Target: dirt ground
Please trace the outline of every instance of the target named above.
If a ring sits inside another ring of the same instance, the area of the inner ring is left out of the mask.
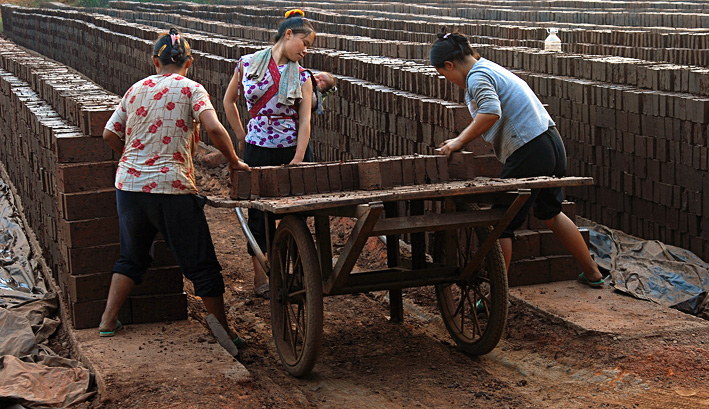
[[[454,408],[709,408],[709,325],[702,323],[649,335],[630,336],[600,331],[586,331],[532,307],[513,291],[507,328],[498,348],[483,357],[468,356],[455,348],[440,318],[433,289],[426,287],[404,291],[405,317],[403,325],[388,322],[388,302],[385,291],[325,298],[324,306],[324,333],[321,351],[313,373],[304,379],[292,378],[282,368],[271,336],[269,302],[253,296],[251,261],[233,209],[207,207],[206,211],[227,287],[225,296],[230,322],[250,344],[242,353],[241,361],[251,375],[251,383],[232,383],[228,377],[218,376],[196,385],[188,379],[190,368],[181,367],[178,357],[165,354],[181,377],[166,374],[161,378],[140,376],[114,383],[122,387],[110,391],[110,399],[85,403],[81,407],[129,408],[158,407],[187,408],[415,408],[419,407]],[[198,173],[202,192],[207,195],[226,196],[226,169],[202,169]],[[384,245],[371,238],[357,264],[360,269],[382,268],[386,262]],[[352,221],[339,219],[332,222],[334,253],[343,246]],[[228,360],[209,359],[204,369],[215,373],[234,365]],[[126,354],[123,366],[137,369],[147,364],[145,356]],[[201,320],[204,312],[200,302],[190,296],[191,320]],[[613,292],[610,288],[592,294],[602,311],[602,300]],[[204,334],[190,334],[192,342],[213,342],[205,330]],[[67,344],[60,334],[52,343],[60,347]],[[161,336],[154,336],[162,351]],[[643,303],[638,300],[627,298],[627,303]],[[554,296],[541,289],[539,294]]]

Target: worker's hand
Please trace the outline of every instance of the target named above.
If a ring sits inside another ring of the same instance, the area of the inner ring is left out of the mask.
[[[443,142],[439,145],[440,153],[446,156],[446,157],[450,157],[451,153],[460,150],[464,147],[460,137],[455,138],[447,140]]]
[[[230,173],[236,171],[246,171],[250,170],[250,168],[246,163],[239,160],[238,161],[229,163],[229,169]]]
[[[294,165],[299,164],[303,162],[304,158],[302,157],[299,158],[297,154],[296,155],[291,161],[289,164],[290,165]]]

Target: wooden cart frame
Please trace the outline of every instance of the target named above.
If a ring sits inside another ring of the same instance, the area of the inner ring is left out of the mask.
[[[486,354],[496,346],[502,335],[507,318],[507,278],[504,260],[498,239],[530,195],[531,189],[588,185],[593,179],[573,177],[557,178],[540,177],[524,179],[495,179],[479,178],[474,180],[399,187],[388,190],[345,192],[281,198],[266,198],[248,201],[233,201],[243,229],[264,268],[270,275],[271,315],[273,336],[284,367],[293,376],[304,376],[314,368],[321,342],[323,321],[323,296],[382,290],[389,290],[391,321],[403,321],[402,288],[434,285],[443,321],[459,348],[474,355]],[[351,273],[368,237],[386,236],[388,269]],[[269,260],[260,252],[251,235],[240,207],[265,211]],[[331,216],[357,218],[356,223],[339,256],[333,264],[330,224]],[[410,234],[411,260],[400,259],[399,238],[401,234]],[[314,217],[315,238],[305,221],[307,217]],[[426,246],[426,232],[433,232]]]

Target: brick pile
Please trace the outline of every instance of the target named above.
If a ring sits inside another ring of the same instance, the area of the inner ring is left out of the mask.
[[[709,205],[707,171],[707,98],[709,94],[709,70],[692,64],[707,66],[709,29],[691,27],[707,18],[707,6],[701,2],[636,2],[620,10],[616,1],[553,1],[531,11],[531,2],[511,1],[475,11],[476,4],[460,2],[454,7],[433,2],[379,3],[331,1],[308,4],[308,16],[323,28],[316,44],[320,48],[311,50],[303,64],[314,69],[330,71],[338,76],[340,92],[326,101],[326,114],[313,118],[313,146],[319,161],[348,161],[362,158],[432,153],[433,146],[455,135],[469,120],[461,91],[442,79],[426,62],[428,43],[441,26],[457,27],[471,36],[481,54],[513,70],[525,80],[547,105],[558,126],[568,149],[570,175],[595,177],[596,186],[571,189],[568,193],[578,204],[577,213],[628,233],[685,247],[705,258],[709,253]],[[31,11],[3,6],[3,17],[8,35],[28,48],[40,41],[42,53],[56,49],[55,59],[71,65],[116,94],[125,91],[132,82],[116,74],[128,71],[142,77],[147,70],[134,68],[135,62],[146,57],[155,34],[173,24],[185,30],[198,55],[192,77],[206,85],[224,122],[220,101],[239,56],[256,50],[270,42],[283,10],[292,4],[285,1],[268,2],[270,8],[245,0],[231,2],[229,6],[111,2],[113,8],[100,10],[109,16],[66,10]],[[563,28],[562,39],[573,53],[546,53],[538,50],[546,34],[544,28],[552,25]],[[71,57],[77,47],[91,48],[90,56],[120,47],[122,53],[110,53],[111,60],[85,62]],[[592,16],[572,17],[567,23],[535,22],[563,14],[559,8],[588,10]],[[39,25],[52,31],[54,46],[48,47],[47,38],[33,29]],[[527,8],[524,21],[510,17],[516,6]],[[95,73],[97,66],[109,67],[115,74]],[[74,37],[92,40],[76,47]],[[633,27],[637,23],[657,23],[655,27]],[[471,12],[480,13],[475,21],[466,20]],[[574,17],[599,21],[582,24]],[[629,22],[627,14],[638,14]],[[611,55],[583,55],[589,52]]]
[[[0,108],[3,114],[0,124],[0,160],[4,164],[21,199],[29,225],[36,233],[45,258],[61,288],[75,328],[94,327],[98,325],[110,284],[112,267],[119,254],[118,226],[113,182],[117,157],[101,137],[103,126],[115,108],[119,98],[69,69],[43,57],[32,55],[4,39],[0,39]],[[145,283],[137,287],[120,313],[120,319],[126,323],[152,322],[157,320],[186,318],[186,297],[182,290],[182,276],[163,240],[155,245],[155,261]]]

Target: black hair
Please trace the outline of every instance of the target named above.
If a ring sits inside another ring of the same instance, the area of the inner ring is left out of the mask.
[[[276,44],[280,40],[289,28],[294,34],[303,34],[307,36],[311,33],[315,32],[314,28],[310,20],[306,19],[302,10],[296,9],[286,13],[286,20],[283,21],[279,27],[276,35],[274,41]]]
[[[480,55],[470,44],[465,36],[455,31],[451,33],[442,32],[438,34],[438,38],[433,45],[430,54],[430,61],[433,66],[437,68],[443,68],[445,61],[462,61],[467,54],[479,59]]]
[[[159,58],[163,66],[174,64],[181,66],[191,57],[191,50],[187,41],[181,37],[178,31],[174,28],[170,28],[169,32],[161,34],[157,41],[155,42],[153,55]]]

